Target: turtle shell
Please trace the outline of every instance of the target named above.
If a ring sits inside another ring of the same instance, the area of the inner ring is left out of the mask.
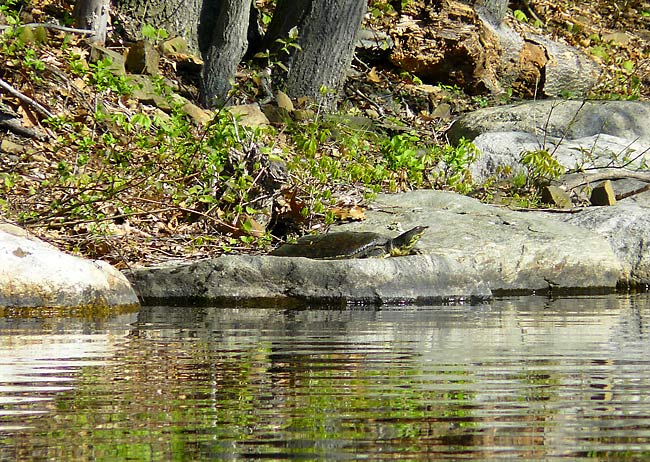
[[[296,243],[283,245],[273,251],[270,255],[292,257],[304,257],[316,259],[332,259],[378,257],[387,254],[386,245],[390,238],[374,232],[355,232],[349,231],[317,235],[309,235],[301,237]]]

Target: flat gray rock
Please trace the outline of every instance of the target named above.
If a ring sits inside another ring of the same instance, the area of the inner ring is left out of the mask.
[[[417,224],[430,226],[418,245],[421,255],[377,259],[315,260],[304,258],[258,256],[226,256],[198,262],[135,269],[126,274],[145,301],[188,302],[201,303],[247,301],[251,302],[296,300],[323,303],[430,303],[436,301],[479,300],[487,298],[493,293],[503,294],[614,290],[622,274],[622,267],[606,239],[597,233],[556,220],[527,213],[517,212],[483,204],[476,200],[448,192],[424,190],[395,195],[379,195],[365,221],[335,227],[330,231],[353,230],[373,231],[397,235],[396,222],[405,230]]]
[[[66,307],[107,308],[138,304],[138,299],[135,292],[123,274],[105,262],[88,260],[66,254],[40,240],[28,237],[27,233],[12,225],[0,225],[0,307],[59,308]]]
[[[146,302],[178,302],[267,304],[274,301],[285,303],[292,301],[339,304],[374,304],[407,302],[423,304],[465,300],[470,301],[486,300],[492,296],[489,287],[471,274],[466,274],[456,271],[454,262],[445,258],[435,258],[425,255],[380,259],[320,260],[304,258],[241,255],[237,256],[225,256],[198,262],[137,269],[126,274]]]
[[[367,213],[367,221],[343,225],[340,229],[361,230],[385,228],[398,221],[405,230],[416,224],[428,225],[430,229],[423,236],[418,247],[426,255],[439,258],[445,258],[455,262],[455,270],[473,276],[487,284],[493,292],[544,292],[549,290],[613,288],[621,276],[622,268],[607,241],[599,234],[555,219],[484,204],[477,200],[449,192],[424,190],[420,190],[396,195],[379,195],[375,203],[375,210]]]

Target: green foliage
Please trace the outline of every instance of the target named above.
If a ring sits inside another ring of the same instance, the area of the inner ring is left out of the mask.
[[[321,145],[330,137],[331,133],[330,129],[316,122],[311,122],[300,128],[296,128],[293,135],[293,139],[298,148],[308,156],[314,156]]]
[[[642,83],[634,63],[625,52],[621,53],[621,46],[614,41],[605,42],[598,34],[591,34],[588,39],[594,44],[589,49],[589,53],[597,59],[608,65],[611,72],[600,86],[594,92],[590,97],[597,99],[622,100],[634,100],[640,98],[642,87]]]
[[[595,45],[590,48],[589,51],[592,55],[603,60],[605,63],[609,62],[611,58],[606,46],[602,45]]]
[[[528,181],[532,184],[541,184],[557,178],[566,170],[545,148],[532,151],[526,151],[522,153],[520,161],[528,170]]]
[[[385,139],[381,144],[380,151],[384,158],[388,169],[399,173],[399,177],[404,178],[408,178],[409,183],[416,187],[422,185],[424,178],[424,173],[426,169],[433,165],[435,158],[434,150],[422,148],[423,144],[420,138],[415,133],[404,133]],[[396,189],[392,184],[390,189]]]
[[[92,85],[100,92],[109,90],[118,94],[119,95],[128,95],[132,93],[133,88],[129,83],[127,77],[123,75],[118,75],[111,67],[113,63],[109,56],[89,65],[92,72],[88,77]]]
[[[531,12],[533,16],[534,20],[532,20],[522,11],[517,9],[513,11],[513,15],[518,21],[531,24],[536,27],[542,27],[545,25]]]
[[[0,52],[6,60],[14,65],[21,65],[34,81],[39,82],[41,77],[37,74],[45,70],[45,65],[39,56],[39,48],[47,39],[47,33],[44,27],[25,27],[21,25],[19,14],[20,7],[16,1],[5,1],[0,7],[0,14],[2,14],[8,26],[0,36]]]
[[[11,26],[16,26],[20,24],[20,20],[19,16],[20,10],[19,0],[4,0],[0,6],[0,13],[3,16],[6,23]]]
[[[35,49],[26,49],[24,53],[23,61],[24,67],[29,68],[36,71],[42,71],[46,68],[44,62],[38,58]]]
[[[149,24],[145,24],[142,28],[141,32],[144,37],[155,43],[165,39],[169,37],[168,33],[165,29],[161,28],[156,28]]]
[[[417,76],[407,71],[401,71],[400,73],[400,77],[402,80],[409,81],[414,84],[417,85],[422,85],[423,81]]]
[[[373,1],[370,6],[369,11],[373,18],[379,19],[387,15],[397,14],[394,8],[389,2],[385,1]]]
[[[443,161],[445,166],[444,173],[444,180],[448,187],[458,192],[467,194],[473,188],[473,184],[469,168],[480,156],[480,152],[472,142],[465,139],[461,138],[456,146],[446,145],[442,147]]]
[[[513,16],[519,21],[526,23],[528,22],[528,19],[527,15],[521,10],[517,9],[513,11]]]
[[[268,68],[272,69],[276,67],[281,69],[285,72],[289,72],[284,60],[294,51],[302,51],[302,49],[298,42],[299,35],[297,27],[292,27],[288,33],[287,38],[279,38],[274,41],[278,46],[276,51],[272,52],[268,49],[262,52],[258,52],[253,56],[256,58],[266,59]]]

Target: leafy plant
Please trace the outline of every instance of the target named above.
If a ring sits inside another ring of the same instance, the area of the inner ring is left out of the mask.
[[[149,24],[144,24],[141,31],[144,37],[155,43],[165,39],[169,37],[168,33],[165,29],[161,28],[156,28]]]
[[[513,11],[513,16],[519,21],[526,23],[528,22],[528,18],[527,15],[521,10],[517,9]]]
[[[528,169],[528,178],[529,184],[541,184],[557,178],[566,170],[546,149],[540,149],[536,150],[522,152],[520,162]]]
[[[127,95],[132,93],[133,87],[130,85],[126,76],[116,74],[111,67],[113,63],[110,57],[106,57],[93,64],[88,64],[92,72],[89,76],[91,83],[101,92],[107,90],[112,91],[120,95]]]
[[[259,52],[254,55],[255,58],[267,59],[267,67],[271,69],[277,67],[281,69],[285,72],[288,72],[288,68],[284,62],[285,58],[290,55],[294,51],[302,51],[301,47],[298,43],[299,36],[297,27],[293,27],[289,31],[286,39],[279,38],[274,41],[278,45],[275,51],[266,50],[262,52]]]
[[[473,188],[473,183],[469,169],[470,165],[476,161],[480,156],[480,152],[472,142],[465,139],[461,138],[456,146],[446,145],[442,147],[442,158],[444,165],[444,180],[448,187],[460,193],[467,193]]]

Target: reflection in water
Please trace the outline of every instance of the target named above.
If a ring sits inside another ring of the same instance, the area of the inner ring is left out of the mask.
[[[551,301],[541,298],[507,299],[480,306],[384,307],[380,309],[292,310],[146,307],[136,314],[121,315],[101,322],[78,319],[35,319],[0,318],[0,460],[149,460],[348,459],[547,460],[647,460],[650,456],[650,339],[645,327],[650,315],[649,296],[628,297],[577,298]]]

